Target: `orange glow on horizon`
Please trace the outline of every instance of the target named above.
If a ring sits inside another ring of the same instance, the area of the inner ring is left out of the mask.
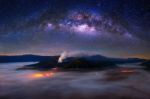
[[[60,53],[54,54],[52,54],[48,53],[50,54],[44,53],[12,53],[0,52],[0,56],[14,56],[19,55],[17,56],[22,55],[31,55],[29,54],[34,55],[47,56],[54,56],[57,55],[55,56],[60,55]],[[126,55],[122,54],[123,59],[124,58],[135,58],[148,59],[149,61],[150,57],[150,53],[140,53],[138,54],[124,54]],[[109,57],[109,55],[106,55],[107,56]],[[116,55],[115,57],[117,57]],[[121,58],[121,57],[120,56],[120,58]],[[104,56],[105,56],[105,55],[104,55]]]
[[[146,59],[150,59],[150,53],[143,53],[139,54],[129,55],[129,57],[134,58],[139,58]]]

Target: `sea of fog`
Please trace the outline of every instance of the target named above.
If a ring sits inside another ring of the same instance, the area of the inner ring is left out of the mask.
[[[48,71],[26,70],[16,70],[16,68],[31,64],[33,64],[36,62],[26,62],[24,63],[0,63],[0,99],[150,99],[150,74],[142,69],[138,68],[137,64],[133,64],[123,65],[123,67],[132,67],[132,69],[124,69],[120,70],[116,69],[112,70],[94,71],[90,72],[60,71],[56,69],[55,69]]]

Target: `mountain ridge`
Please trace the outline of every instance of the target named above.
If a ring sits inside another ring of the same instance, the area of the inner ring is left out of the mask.
[[[21,68],[18,69],[33,69],[44,70],[48,70],[52,68],[59,67],[57,68],[70,69],[99,69],[112,68],[117,67],[118,64],[130,63],[134,63],[146,61],[144,59],[134,58],[126,58],[128,59],[120,58],[111,58],[99,55],[85,56],[81,56],[75,57],[77,56],[67,57],[61,62],[58,61],[61,56],[32,56],[31,54],[32,58],[35,57],[39,57],[35,59],[40,59],[39,62],[39,63],[34,64],[26,66],[24,66]]]

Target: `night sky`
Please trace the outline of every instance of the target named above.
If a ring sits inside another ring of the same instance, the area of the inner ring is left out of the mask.
[[[107,56],[114,57],[133,57],[146,58],[150,59],[150,0],[0,0],[0,55],[36,54],[37,55],[57,55],[65,51],[70,52],[78,52],[95,53]]]

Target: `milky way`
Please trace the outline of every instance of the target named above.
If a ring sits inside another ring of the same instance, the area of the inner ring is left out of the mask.
[[[51,1],[43,0],[12,0],[8,1],[2,0],[0,2],[0,16],[1,14],[0,23],[0,54],[8,55],[17,54],[29,54],[50,55],[54,55],[59,54],[65,51],[69,51],[72,52],[76,51],[83,52],[93,52],[101,54],[108,56],[119,57],[135,57],[150,58],[150,44],[149,46],[150,40],[150,31],[149,27],[150,25],[148,22],[150,15],[149,11],[150,9],[148,0],[100,0],[63,0],[49,0]]]

